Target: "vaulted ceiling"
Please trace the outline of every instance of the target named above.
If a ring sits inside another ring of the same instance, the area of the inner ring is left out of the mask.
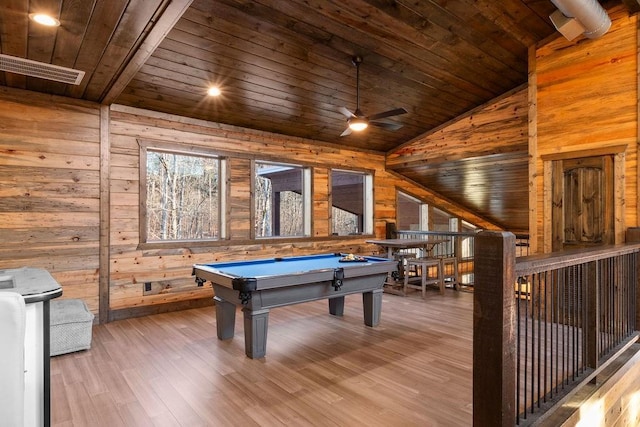
[[[0,85],[106,103],[116,103],[352,147],[387,152],[520,85],[527,81],[527,48],[555,32],[548,16],[556,9],[549,0],[286,0],[4,0],[0,5],[0,53],[84,71],[85,75],[80,85],[71,85],[0,71]],[[498,202],[485,206],[475,203],[478,194],[468,194],[469,178],[463,175],[474,167],[467,160],[460,169],[444,164],[450,179],[440,181],[438,172],[410,175],[415,181],[436,192],[441,191],[458,204],[484,216],[507,229],[526,230],[527,222],[511,223]],[[369,127],[364,133],[340,137],[347,124],[340,107],[356,110],[356,70],[351,58],[361,55],[359,100],[361,109],[366,116],[398,107],[406,109],[408,113],[384,119],[403,126],[397,131]],[[28,13],[45,10],[60,18],[61,27],[43,28],[29,20]],[[212,83],[220,86],[223,95],[216,98],[206,97],[206,90]],[[503,197],[523,197],[517,192],[506,190]],[[498,170],[491,179],[501,179]],[[455,169],[460,176],[450,178]]]

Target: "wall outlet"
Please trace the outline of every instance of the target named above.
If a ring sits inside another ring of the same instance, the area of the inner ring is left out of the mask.
[[[149,292],[153,289],[152,288],[151,282],[145,282],[144,285],[144,290],[145,292]]]

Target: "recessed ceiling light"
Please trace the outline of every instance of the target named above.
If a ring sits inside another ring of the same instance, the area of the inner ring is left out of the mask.
[[[31,13],[33,14],[29,14],[29,18],[35,22],[36,22],[42,25],[49,26],[60,26],[60,21],[57,19],[49,15],[40,13]]]
[[[221,91],[219,87],[213,86],[207,90],[207,95],[215,97],[221,95]]]

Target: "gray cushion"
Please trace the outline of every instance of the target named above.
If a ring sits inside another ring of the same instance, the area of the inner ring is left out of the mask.
[[[76,322],[93,321],[94,316],[88,309],[84,301],[77,299],[72,299],[58,300],[56,299],[51,301],[50,306],[50,325],[56,325]]]
[[[89,349],[91,345],[92,333],[92,325],[94,316],[88,309],[84,301],[77,299],[69,299],[65,300],[52,300],[50,304],[50,355],[54,356],[82,350]]]

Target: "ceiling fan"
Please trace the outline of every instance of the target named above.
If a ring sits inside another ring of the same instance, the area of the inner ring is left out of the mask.
[[[378,127],[389,130],[396,130],[401,128],[402,124],[377,121],[380,119],[407,113],[407,110],[403,108],[397,108],[368,116],[365,116],[360,109],[359,102],[359,67],[363,60],[361,56],[355,56],[351,59],[356,68],[356,109],[354,113],[344,107],[340,107],[340,112],[346,116],[348,125],[344,132],[340,136],[346,136],[352,133],[352,131],[361,131],[367,128],[369,125]]]

